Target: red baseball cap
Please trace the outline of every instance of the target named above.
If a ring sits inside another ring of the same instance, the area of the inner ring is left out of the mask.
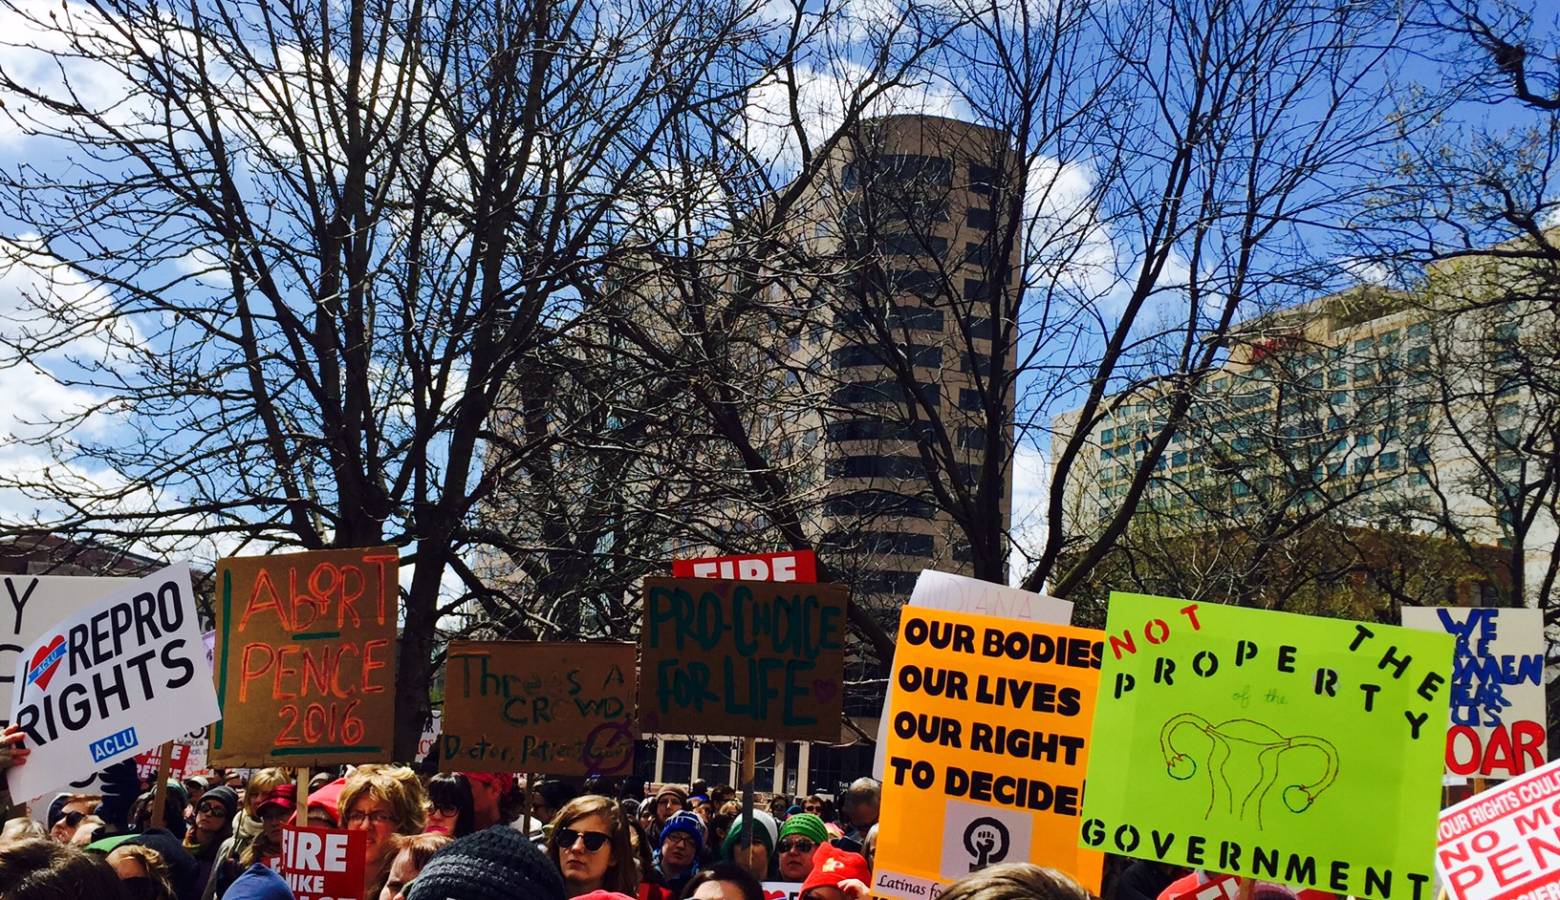
[[[276,786],[264,796],[261,802],[256,808],[256,814],[260,813],[269,806],[280,806],[289,813],[295,811],[297,806],[296,799],[296,785],[292,783],[285,783]]]
[[[472,772],[460,772],[469,782],[481,782],[500,789],[506,793],[514,786],[514,776],[508,773]]]
[[[872,875],[865,859],[861,854],[839,849],[828,843],[819,844],[814,854],[812,871],[803,883],[799,896],[804,899],[810,890],[819,887],[838,887],[842,881],[856,879],[864,885],[870,884]]]

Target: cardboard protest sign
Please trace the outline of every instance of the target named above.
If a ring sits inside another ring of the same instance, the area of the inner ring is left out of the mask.
[[[457,641],[450,644],[446,666],[445,709],[438,743],[440,768],[448,771],[529,772],[562,775],[612,775],[627,772],[632,765],[636,646],[628,643],[548,643],[505,641]]]
[[[1453,646],[1450,636],[1397,627],[1115,592],[1110,599],[1099,705],[1095,717],[1081,840],[1092,849],[1366,898],[1429,900]]]
[[[1453,900],[1512,900],[1560,896],[1560,761],[1541,767],[1441,811],[1436,866]]]
[[[641,634],[641,671],[638,708],[643,732],[709,734],[789,740],[840,740],[847,590],[843,586],[725,580],[646,578],[644,584],[644,624]]]
[[[0,635],[0,704],[0,727],[10,724],[12,695],[14,690],[13,672],[17,669],[17,658],[27,646],[58,622],[71,617],[111,592],[135,583],[135,578],[13,575],[2,575],[0,579]]]
[[[296,900],[357,900],[362,896],[366,872],[367,830],[340,830],[302,827],[289,823],[283,829],[283,851],[278,872],[286,882]]]
[[[208,759],[215,766],[330,765],[391,760],[394,728],[394,664],[398,592],[398,555],[394,546],[218,560],[216,580],[216,682],[224,717],[212,730]]]
[[[816,557],[811,549],[770,553],[726,556],[673,560],[672,575],[676,578],[719,578],[732,580],[816,583]]]
[[[1455,775],[1505,779],[1542,766],[1547,759],[1545,692],[1543,677],[1545,645],[1543,613],[1538,609],[1442,608],[1403,607],[1401,620],[1405,626],[1450,634],[1455,640],[1454,663],[1450,685],[1451,726],[1446,737],[1446,770]]]
[[[17,660],[12,698],[15,720],[33,751],[28,764],[6,771],[13,797],[34,797],[212,721],[220,715],[209,679],[204,678],[200,634],[188,567],[179,563],[116,590],[52,626],[25,647]]]
[[[1008,587],[965,576],[931,570],[921,570],[908,603],[912,606],[930,609],[972,613],[1026,621],[1067,625],[1071,620],[1073,604],[1061,599]],[[880,717],[874,753],[873,776],[881,782],[885,777],[886,749],[889,733],[889,712],[894,698],[894,685],[891,679],[885,693],[884,714]]]
[[[1090,757],[1090,727],[1099,686],[1102,636],[1098,631],[905,606],[902,612],[892,680],[896,688],[887,747],[887,776],[883,784],[873,894],[922,900],[969,873],[998,862],[1030,862],[1063,870],[1095,894],[1099,891],[1103,854],[1076,846],[1084,779]]]

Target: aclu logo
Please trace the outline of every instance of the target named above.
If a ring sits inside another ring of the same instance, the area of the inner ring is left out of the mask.
[[[93,742],[89,746],[90,751],[94,762],[101,763],[120,753],[137,747],[135,727],[131,726]]]

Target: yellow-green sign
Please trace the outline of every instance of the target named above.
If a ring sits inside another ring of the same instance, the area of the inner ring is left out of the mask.
[[[1111,597],[1082,823],[1082,845],[1093,849],[1366,898],[1430,900],[1453,648],[1451,636],[1397,627],[1115,592]]]

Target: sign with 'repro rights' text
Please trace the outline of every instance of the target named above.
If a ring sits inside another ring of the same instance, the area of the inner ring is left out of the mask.
[[[216,720],[220,715],[206,667],[188,566],[178,563],[105,595],[75,614],[47,628],[19,654],[12,696],[13,718],[33,752],[27,764],[6,771],[12,797],[35,797]]]
[[[1129,594],[1111,594],[1081,838],[1091,848],[1193,868],[1378,900],[1431,900],[1453,641],[1450,636],[1394,626]]]

